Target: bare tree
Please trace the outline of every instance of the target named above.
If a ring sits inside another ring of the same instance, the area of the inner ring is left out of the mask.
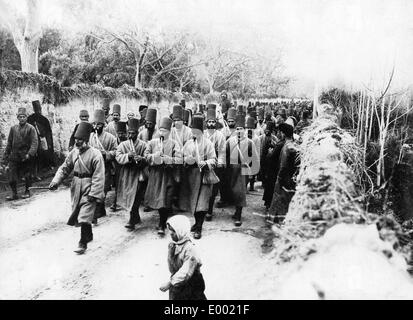
[[[42,34],[40,15],[40,0],[26,0],[26,11],[24,15],[20,15],[11,5],[4,0],[0,0],[0,21],[3,22],[13,35],[14,42],[19,52],[21,60],[21,71],[28,72],[38,73],[38,57],[39,45]]]

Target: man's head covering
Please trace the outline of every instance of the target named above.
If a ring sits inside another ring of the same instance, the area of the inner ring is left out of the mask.
[[[249,116],[250,117],[247,117],[246,125],[247,129],[254,129],[255,127],[255,119],[253,117]]]
[[[137,131],[139,130],[139,120],[135,118],[132,118],[128,120],[128,130],[132,130]]]
[[[34,100],[36,101],[32,101],[32,103],[33,109],[35,113],[41,113],[41,105],[39,100]]]
[[[207,111],[210,109],[216,110],[217,106],[216,104],[208,104],[207,107]]]
[[[84,110],[80,110],[79,115],[79,117],[88,116],[89,118],[89,115],[88,110],[82,109]]]
[[[207,116],[206,120],[208,121],[209,120],[216,120],[216,110],[212,108],[211,108],[207,110]]]
[[[121,106],[118,104],[114,104],[113,106],[112,113],[118,113],[120,116],[121,112]]]
[[[119,121],[117,124],[117,126],[116,131],[119,132],[126,132],[127,130],[127,123],[122,121]]]
[[[173,105],[172,120],[178,120],[182,121],[183,119],[183,109],[181,105],[175,105],[174,107]]]
[[[242,105],[238,105],[237,108],[237,113],[240,114],[245,114],[245,107]]]
[[[203,104],[199,104],[199,108],[198,111],[199,113],[203,113],[205,109],[205,105]]]
[[[295,118],[290,116],[291,117],[288,117],[286,121],[285,122],[285,123],[291,125],[294,129],[295,125]]]
[[[234,108],[230,108],[228,111],[227,116],[227,120],[236,120],[236,118],[237,110]]]
[[[182,99],[180,102],[180,104],[184,110],[186,107],[186,103],[185,99]]]
[[[17,115],[27,115],[27,111],[25,107],[19,107],[18,110]]]
[[[141,115],[141,119],[145,119],[146,118],[147,110],[149,109],[146,108],[144,109],[141,111],[140,110]]]
[[[173,121],[168,117],[163,117],[161,120],[160,124],[160,128],[165,128],[163,129],[171,130],[172,125]]]
[[[90,133],[91,133],[93,128],[91,124],[87,122],[80,122],[78,126],[75,133],[74,138],[77,139],[81,139],[87,142],[89,141]]]
[[[149,121],[155,123],[156,123],[157,109],[152,108],[148,108],[150,109],[147,109],[146,113],[146,117],[145,118],[147,122]]]
[[[280,131],[284,133],[286,136],[290,138],[293,137],[293,127],[290,125],[286,123],[280,123],[278,127]]]
[[[192,119],[191,126],[191,128],[198,129],[203,132],[204,126],[204,119],[203,117],[199,115],[195,115]]]
[[[149,108],[145,105],[140,105],[139,108],[139,112],[144,111],[142,110]]]
[[[235,121],[236,123],[235,127],[240,127],[245,128],[245,115],[241,114],[237,114],[236,117]]]
[[[104,124],[106,119],[104,110],[102,109],[96,109],[94,112],[93,122],[98,123],[102,123]]]
[[[170,218],[169,218],[167,222],[167,226],[175,231],[177,237],[177,241],[174,241],[175,244],[179,244],[184,242],[190,239],[191,232],[190,229],[191,228],[189,219],[186,216],[182,215],[176,215]]]

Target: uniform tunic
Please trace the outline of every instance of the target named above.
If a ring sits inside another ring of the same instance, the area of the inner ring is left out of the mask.
[[[90,145],[100,151],[106,151],[106,156],[104,157],[105,165],[105,192],[107,192],[111,189],[112,181],[112,170],[114,170],[113,166],[113,162],[115,159],[117,145],[117,139],[113,135],[105,131],[100,135],[98,137],[97,133],[92,133],[90,137]]]
[[[79,149],[75,148],[70,152],[65,161],[59,168],[56,173],[53,182],[60,184],[64,179],[68,177],[71,172],[74,171],[74,175],[71,186],[72,213],[68,221],[68,225],[75,225],[76,222],[83,223],[91,223],[93,218],[96,206],[96,202],[88,202],[87,196],[92,196],[96,198],[98,202],[102,202],[105,195],[104,191],[105,175],[105,170],[104,161],[100,151],[92,147],[89,147],[79,155]]]
[[[121,166],[119,173],[118,196],[118,204],[126,210],[131,211],[136,197],[143,198],[144,194],[142,188],[146,183],[144,181],[140,181],[139,176],[142,175],[143,169],[146,162],[141,165],[136,164],[135,160],[130,160],[127,153],[135,151],[136,154],[143,157],[147,147],[146,143],[138,139],[137,138],[132,147],[131,140],[123,141],[118,147],[116,151],[116,160]]]
[[[256,174],[259,167],[259,158],[254,144],[252,140],[246,137],[242,137],[239,141],[237,136],[228,139],[226,145],[226,151],[227,165],[226,176],[228,183],[228,200],[230,204],[241,207],[246,207],[246,179],[251,175]]]
[[[207,211],[209,206],[209,200],[212,194],[212,185],[208,185],[202,184],[202,175],[196,162],[194,165],[184,165],[179,196],[179,205],[180,209],[194,214],[196,212]],[[197,143],[200,160],[205,160],[209,167],[215,167],[217,161],[213,144],[209,140],[202,136],[202,138]],[[185,161],[186,156],[190,155],[197,159],[196,144],[192,139],[186,142],[182,153]]]
[[[157,210],[164,208],[172,208],[172,202],[174,182],[174,169],[175,163],[181,163],[180,157],[181,158],[180,152],[176,142],[170,138],[161,142],[160,139],[153,139],[147,144],[147,148],[144,154],[149,166],[149,171],[148,186],[145,195],[144,205]],[[167,163],[161,163],[158,153],[163,155]]]
[[[141,141],[147,142],[153,139],[155,139],[159,138],[159,134],[157,130],[155,129],[151,137],[149,136],[149,132],[147,128],[146,128],[141,131],[140,131],[138,135],[138,139],[143,140]]]
[[[9,171],[9,182],[17,182],[21,173],[22,173],[26,176],[30,176],[31,160],[36,155],[38,147],[38,138],[35,128],[27,123],[22,126],[19,124],[10,128],[7,144],[4,154],[4,160],[9,163],[10,170]],[[30,159],[28,160],[25,159],[26,155],[29,155]]]
[[[299,163],[298,155],[297,146],[293,141],[287,141],[282,148],[280,155],[280,164],[272,201],[270,211],[274,214],[278,216],[285,216],[288,211],[289,204],[294,194],[295,186],[295,182],[293,179],[294,174],[297,172]],[[285,191],[290,189],[292,192]]]

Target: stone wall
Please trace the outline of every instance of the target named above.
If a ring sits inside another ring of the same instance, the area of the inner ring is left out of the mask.
[[[49,86],[54,90],[47,91],[43,82],[50,83],[54,79],[41,75],[29,81],[23,80],[15,81],[15,79],[10,80],[11,77],[15,78],[16,73],[19,77],[26,74],[13,72],[12,76],[8,75],[7,84],[4,80],[4,73],[0,74],[0,157],[2,161],[10,127],[18,123],[16,114],[18,107],[25,106],[29,114],[33,112],[31,101],[38,100],[42,103],[42,114],[49,119],[53,131],[55,152],[58,158],[62,158],[66,154],[71,133],[75,125],[79,120],[78,116],[81,109],[87,109],[92,117],[94,110],[102,107],[103,99],[111,98],[110,107],[114,104],[120,104],[122,108],[122,115],[121,120],[126,121],[127,112],[132,111],[139,117],[138,107],[143,104],[158,110],[158,123],[163,116],[167,116],[171,113],[172,107],[182,99],[186,99],[186,107],[191,108],[200,103],[203,98],[199,95],[180,94],[157,90],[139,91],[133,88],[127,87],[117,89],[94,86],[82,86],[81,91],[77,88],[61,88],[55,83]],[[4,169],[0,167],[0,176],[4,175]],[[62,99],[62,92],[67,94]],[[206,98],[211,101],[211,97]]]

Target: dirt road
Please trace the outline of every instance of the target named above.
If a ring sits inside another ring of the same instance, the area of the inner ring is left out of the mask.
[[[108,209],[108,216],[99,220],[99,225],[93,228],[94,241],[90,243],[86,254],[80,257],[74,253],[80,234],[80,229],[66,225],[70,210],[70,197],[68,188],[61,188],[57,191],[36,193],[32,198],[11,203],[1,202],[0,211],[0,299],[168,299],[167,293],[160,292],[159,287],[169,276],[166,260],[169,235],[163,238],[159,237],[155,230],[158,220],[157,211],[146,213],[141,210],[142,223],[133,233],[124,228],[128,215],[123,211],[113,213]],[[215,219],[211,222],[205,222],[202,240],[196,240],[203,260],[202,270],[206,283],[206,294],[209,299],[261,299],[256,289],[258,283],[262,283],[265,271],[268,267],[266,257],[271,247],[271,229],[264,223],[262,199],[262,188],[257,191],[247,195],[248,207],[243,210],[243,225],[239,228],[234,227],[231,217],[234,208],[215,209]],[[111,191],[108,196],[108,202],[114,196]]]

